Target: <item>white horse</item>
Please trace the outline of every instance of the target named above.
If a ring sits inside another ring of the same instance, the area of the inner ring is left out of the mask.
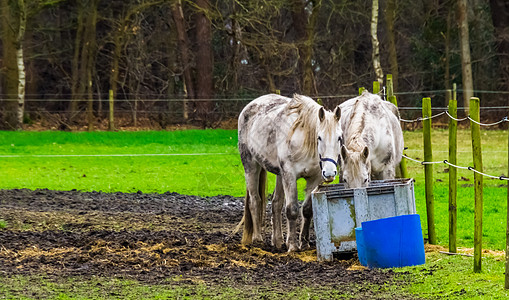
[[[297,220],[299,213],[296,180],[304,177],[306,181],[306,198],[302,208],[301,249],[309,247],[309,228],[312,215],[311,191],[323,181],[330,182],[336,178],[340,147],[340,139],[342,135],[340,123],[340,111],[338,107],[332,112],[326,110],[309,97],[298,95],[289,98],[274,94],[270,94],[259,97],[248,104],[240,114],[238,124],[238,145],[242,163],[245,171],[246,190],[242,244],[249,244],[263,241],[262,231],[266,201],[265,195],[266,173],[268,171],[277,175],[276,185],[272,200],[272,244],[280,250],[283,244],[282,229],[282,211],[284,198],[288,228],[286,244],[289,252],[299,250],[297,242]]]
[[[397,166],[401,160],[403,149],[403,136],[399,119],[399,112],[396,106],[389,102],[382,100],[379,96],[365,91],[361,96],[348,100],[340,105],[342,117],[341,123],[344,143],[341,150],[341,177],[347,188],[367,187],[371,179],[394,179]]]

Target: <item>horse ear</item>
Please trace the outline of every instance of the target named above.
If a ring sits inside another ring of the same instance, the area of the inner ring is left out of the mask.
[[[346,162],[348,154],[348,151],[345,145],[342,145],[341,150],[341,156],[342,160]]]
[[[366,161],[369,155],[369,149],[370,148],[366,147],[363,149],[362,156],[363,160]]]
[[[336,120],[339,121],[341,116],[341,108],[340,110],[339,106],[340,105],[336,106],[334,113]]]
[[[318,114],[319,116],[319,120],[322,121],[324,120],[325,116],[325,111],[323,107],[322,106],[319,110]]]

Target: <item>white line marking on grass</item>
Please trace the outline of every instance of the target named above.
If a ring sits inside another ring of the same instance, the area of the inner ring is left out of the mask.
[[[38,154],[30,155],[31,154],[25,155],[0,155],[0,158],[17,158],[34,157],[38,157],[42,158],[47,157],[129,157],[152,156],[192,156],[215,155],[237,155],[234,153],[171,153],[167,154],[92,154],[86,155],[72,154],[66,155],[68,154],[57,155],[59,154],[37,155]]]
[[[495,150],[491,151],[483,151],[483,153],[506,153],[508,152],[503,150],[497,151],[498,150]],[[423,152],[423,149],[407,149],[403,151],[406,152]],[[431,152],[436,153],[434,152],[441,153],[447,153],[450,151],[446,150],[434,150]],[[459,150],[456,152],[461,153],[470,153],[473,151],[469,150],[465,150],[463,151]]]

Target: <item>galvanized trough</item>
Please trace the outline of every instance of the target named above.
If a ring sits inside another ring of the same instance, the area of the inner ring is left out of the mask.
[[[382,180],[372,181],[367,188],[351,189],[345,189],[343,184],[319,185],[312,193],[313,219],[316,238],[317,255],[319,261],[332,261],[334,253],[351,252],[356,250],[355,228],[361,226],[362,222],[384,218],[416,213],[413,179],[395,179],[393,180]]]

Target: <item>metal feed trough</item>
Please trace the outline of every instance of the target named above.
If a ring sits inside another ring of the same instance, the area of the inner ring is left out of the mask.
[[[333,253],[351,252],[356,250],[355,228],[361,226],[362,222],[384,218],[416,213],[413,179],[396,179],[392,180],[373,180],[367,188],[345,189],[343,184],[319,185],[312,193],[313,218],[316,238],[318,261],[328,261],[333,259]]]

